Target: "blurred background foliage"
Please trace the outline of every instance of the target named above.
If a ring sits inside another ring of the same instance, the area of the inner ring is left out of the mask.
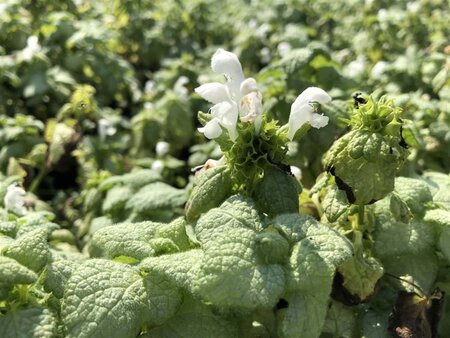
[[[53,0],[2,0],[0,8],[0,172],[6,176],[16,176],[24,180],[25,188],[49,203],[63,224],[71,225],[78,220],[89,203],[86,199],[90,189],[97,189],[105,179],[139,169],[158,169],[159,179],[177,188],[183,188],[189,183],[190,169],[220,155],[220,151],[196,131],[198,110],[208,111],[208,104],[195,95],[193,88],[214,78],[209,66],[211,56],[218,47],[234,51],[240,57],[246,76],[255,76],[263,93],[266,114],[282,123],[287,121],[291,103],[302,90],[313,85],[327,90],[334,98],[333,103],[323,109],[332,121],[325,129],[311,131],[301,142],[290,145],[290,163],[302,168],[304,185],[309,188],[323,169],[321,163],[322,154],[344,130],[340,120],[348,114],[352,94],[357,91],[392,96],[403,108],[419,143],[403,169],[406,174],[420,173],[428,169],[448,173],[450,166],[450,35],[448,3],[439,0],[395,1],[262,0],[258,1],[233,0],[224,2],[209,0],[117,0],[113,1]],[[162,156],[156,155],[155,146],[159,140],[170,143],[170,152]]]

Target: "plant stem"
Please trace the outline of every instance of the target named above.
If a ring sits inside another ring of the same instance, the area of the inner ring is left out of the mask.
[[[32,193],[35,193],[42,180],[47,173],[47,169],[46,169],[45,165],[41,167],[38,174],[33,180],[28,190]]]
[[[358,224],[359,228],[362,228],[364,224],[365,206],[363,205],[359,205],[358,208],[358,217],[357,215]]]
[[[26,304],[28,301],[28,286],[24,285],[19,285],[18,288],[20,302],[23,304]]]

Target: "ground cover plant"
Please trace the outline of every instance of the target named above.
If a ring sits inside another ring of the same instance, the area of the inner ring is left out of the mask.
[[[229,1],[220,3],[210,0],[170,1],[45,1],[5,0],[0,6],[0,337],[114,337],[344,337],[450,337],[450,54],[448,6],[437,0],[384,2],[374,1]]]

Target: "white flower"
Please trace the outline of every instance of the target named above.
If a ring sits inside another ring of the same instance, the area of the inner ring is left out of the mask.
[[[361,76],[364,72],[366,64],[366,60],[365,57],[363,57],[359,56],[357,59],[351,62],[344,68],[344,72],[347,77],[353,78]]]
[[[244,79],[242,67],[238,58],[235,54],[224,50],[224,49],[219,48],[215,53],[212,58],[211,62],[211,66],[212,70],[216,73],[225,75],[227,79],[227,86],[229,89],[231,99],[237,102],[241,99],[240,89],[240,85]]]
[[[256,81],[251,78],[245,79],[243,74],[242,67],[237,56],[233,53],[226,51],[222,49],[218,49],[213,56],[211,62],[211,67],[213,71],[224,75],[227,80],[226,84],[215,82],[207,83],[195,88],[195,92],[206,100],[214,104],[210,110],[212,118],[204,127],[197,129],[208,138],[213,139],[219,137],[222,133],[222,127],[228,130],[230,140],[235,141],[238,135],[236,127],[239,115],[242,122],[251,122],[255,123],[255,128],[258,132],[261,123],[262,105],[261,101],[262,97],[256,85]]]
[[[385,71],[388,64],[386,61],[378,61],[373,67],[371,71],[371,73],[372,77],[377,78],[381,76]]]
[[[215,104],[230,100],[229,96],[228,89],[225,85],[217,82],[207,83],[195,88],[195,92],[208,101]]]
[[[3,16],[6,11],[6,10],[8,6],[5,4],[0,4],[0,16]]]
[[[420,10],[421,6],[419,1],[415,1],[413,2],[408,2],[406,7],[408,12],[415,13],[416,13]]]
[[[189,79],[185,76],[180,76],[175,83],[173,89],[176,94],[183,99],[185,99],[186,100],[188,96],[188,90],[185,86],[188,82],[189,84]]]
[[[280,42],[277,46],[277,51],[281,57],[283,57],[287,55],[292,49],[292,47],[290,43],[286,42]]]
[[[151,80],[147,80],[149,81],[146,81],[144,90],[146,94],[151,94],[156,91],[156,85],[155,81]]]
[[[266,38],[271,29],[271,28],[270,24],[266,23],[264,23],[258,27],[254,33],[254,35],[260,39],[262,39]]]
[[[315,87],[309,87],[302,92],[296,99],[292,105],[291,108],[288,125],[289,126],[288,137],[291,141],[295,134],[305,123],[309,122],[312,127],[317,128],[322,128],[328,124],[329,118],[325,116],[315,113],[315,108],[313,105],[314,101],[322,104],[331,102],[331,97],[322,89]]]
[[[295,166],[290,166],[291,172],[297,180],[299,182],[300,182],[302,177],[302,173],[301,169]]]
[[[35,54],[36,54],[41,50],[41,46],[40,46],[38,41],[38,37],[33,35],[34,36],[29,36],[27,40],[27,46],[21,51],[21,55],[24,61],[31,61]]]
[[[160,160],[155,160],[152,164],[151,169],[157,172],[157,173],[161,173],[163,171],[164,167],[164,163]]]
[[[147,110],[152,110],[154,107],[154,103],[150,102],[145,102],[144,105],[144,109]]]
[[[240,87],[240,91],[244,95],[240,103],[240,110],[241,114],[240,121],[243,122],[251,122],[255,124],[255,130],[259,132],[262,121],[262,114],[263,110],[262,101],[262,96],[260,91],[258,90],[256,82],[253,78],[248,78],[243,81]]]
[[[157,156],[163,156],[167,154],[169,152],[170,148],[170,144],[168,142],[162,141],[158,141],[155,148]]]
[[[378,11],[377,16],[378,20],[381,22],[383,22],[387,20],[388,16],[388,11],[386,9],[382,8]]]
[[[26,193],[19,185],[18,183],[13,183],[7,187],[7,191],[4,198],[4,202],[5,208],[9,211],[14,213],[20,216],[24,215],[26,211],[24,204],[24,197]]]
[[[113,126],[112,122],[104,118],[101,118],[98,122],[98,127],[97,125],[98,133],[101,139],[105,139],[107,136],[111,136],[115,134],[117,131],[117,129]]]
[[[272,55],[270,49],[267,47],[263,47],[260,52],[261,56],[261,61],[264,63],[270,63],[270,62],[272,59]]]

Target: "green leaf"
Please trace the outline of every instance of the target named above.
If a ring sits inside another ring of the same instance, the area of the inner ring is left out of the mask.
[[[433,209],[427,211],[425,216],[423,220],[425,223],[433,227],[434,231],[438,234],[442,231],[447,228],[450,228],[450,211],[445,210],[441,209]]]
[[[141,260],[144,258],[169,252],[178,251],[188,248],[189,244],[187,236],[185,232],[185,224],[182,219],[178,219],[168,224],[154,222],[128,223],[122,223],[102,228],[97,231],[93,236],[89,246],[89,251],[91,256],[96,257],[114,258],[120,256],[128,256]],[[167,240],[162,243],[161,239]]]
[[[193,124],[193,117],[189,106],[185,102],[180,100],[178,96],[168,92],[164,98],[160,102],[160,109],[167,112],[164,128],[168,142],[169,142],[173,148],[180,148],[187,145],[191,139],[194,131]]]
[[[432,198],[431,192],[426,183],[425,184],[422,180],[404,177],[397,177],[395,181],[395,191],[399,198],[403,200],[408,206],[412,213],[417,217],[421,218],[425,215],[426,209],[426,203],[432,201],[433,197]]]
[[[429,187],[433,194],[433,202],[440,206],[442,208],[450,211],[450,175],[434,172],[429,172],[424,174],[424,176],[429,183]],[[431,187],[430,182],[432,185]]]
[[[309,191],[309,195],[312,196],[316,194],[320,193],[321,190],[326,187],[328,182],[330,178],[330,175],[327,173],[321,173],[317,178],[315,183],[311,189]]]
[[[71,141],[75,134],[75,130],[64,123],[56,123],[55,121],[55,125],[51,127],[54,128],[51,137],[47,140],[50,144],[48,151],[49,155],[48,157],[48,161],[51,165],[57,163],[65,152],[65,146]]]
[[[256,183],[254,195],[255,201],[259,206],[260,210],[266,213],[270,216],[274,216],[283,213],[299,212],[299,195],[301,191],[300,187],[295,177],[280,169],[274,166],[267,166],[264,170],[264,177]]]
[[[82,264],[85,258],[79,254],[73,254],[65,253],[57,251],[51,251],[51,257],[45,271],[45,276],[44,287],[47,292],[52,292],[55,297],[59,299],[63,297],[64,290],[67,282],[70,277],[77,267]]]
[[[60,243],[67,243],[73,245],[75,245],[75,237],[70,230],[66,229],[55,229],[50,235],[50,239],[49,237],[50,242],[55,243],[53,244]]]
[[[421,140],[420,133],[418,129],[414,124],[410,123],[409,125],[403,125],[402,132],[402,136],[405,142],[412,147],[415,148],[419,149],[421,146],[421,142],[423,143],[423,141],[422,141],[418,141]]]
[[[4,255],[18,261],[18,262],[36,272],[38,272],[42,270],[48,261],[50,253],[47,241],[47,229],[38,229],[31,231],[20,237],[14,242],[6,248],[4,250]]]
[[[16,284],[31,284],[37,281],[38,277],[36,273],[30,270],[15,260],[11,258],[0,256],[0,289],[4,288],[8,289]]]
[[[438,260],[436,254],[431,250],[414,254],[410,253],[402,255],[397,255],[384,258],[382,262],[386,272],[414,283],[419,286],[423,291],[432,290],[438,271]],[[399,287],[416,292],[411,286],[411,284],[403,283],[403,287]]]
[[[256,238],[257,246],[257,250],[259,257],[267,263],[277,263],[281,264],[285,263],[287,257],[288,257],[290,248],[288,241],[282,236],[274,229],[268,228],[266,231],[259,233]]]
[[[140,331],[141,326],[146,322],[151,325],[157,325],[162,323],[173,316],[181,301],[181,295],[177,289],[165,279],[159,276],[149,276],[145,279],[139,274],[139,270],[124,264],[98,259],[92,259],[77,268],[67,282],[62,305],[61,315],[63,319],[66,338],[119,338],[136,337]]]
[[[432,84],[433,90],[435,93],[439,93],[440,90],[445,86],[449,84],[450,78],[450,72],[447,67],[442,67],[442,68],[436,75],[432,80]]]
[[[54,338],[59,337],[58,330],[58,322],[56,316],[48,309],[37,307],[15,310],[14,310],[0,317],[0,336],[3,338],[26,338],[30,337],[37,338]]]
[[[39,230],[41,231],[45,229],[47,230],[47,233],[51,233],[52,231],[60,228],[59,225],[50,221],[55,216],[51,212],[45,211],[41,211],[39,212],[35,212],[26,214],[19,219],[19,224],[17,232],[16,237],[22,236],[30,232]]]
[[[16,233],[17,229],[17,223],[13,221],[3,222],[4,221],[0,222],[0,235],[3,234],[7,236],[14,237]],[[0,249],[1,251],[1,246]]]
[[[343,285],[348,292],[357,297],[362,301],[363,301],[370,297],[375,291],[376,284],[383,275],[384,271],[382,265],[373,257],[358,252],[355,256],[349,259],[340,266],[338,270],[342,275],[344,279]]]
[[[186,202],[185,190],[177,189],[161,182],[155,182],[147,185],[143,187],[130,198],[126,203],[125,208],[129,210],[140,219],[142,219],[156,215],[163,210],[167,210],[171,212],[176,208],[181,206]]]
[[[99,229],[109,226],[113,225],[114,222],[113,221],[110,217],[106,216],[101,216],[92,219],[89,229],[89,233],[92,234],[96,233]]]
[[[301,259],[307,258],[307,254],[311,252],[316,255],[329,267],[333,269],[342,264],[346,259],[352,255],[353,251],[352,244],[335,230],[326,225],[322,224],[310,216],[299,214],[287,214],[276,217],[273,221],[274,227],[278,229],[283,236],[288,240],[292,247],[291,252],[291,261],[294,257],[294,251],[298,251],[299,254],[298,258]],[[299,251],[299,246],[304,246],[307,251]],[[302,284],[303,280],[298,278],[297,283]],[[307,262],[299,261],[297,262],[303,264]],[[303,275],[301,278],[307,278],[307,275]]]
[[[103,200],[102,209],[104,213],[108,213],[117,216],[121,216],[126,203],[132,196],[133,192],[131,188],[127,186],[115,186],[107,192],[105,199]]]
[[[8,236],[6,236],[0,235],[0,253],[3,252],[3,248],[5,248],[14,243],[14,239]]]
[[[233,229],[247,228],[251,230],[262,231],[263,227],[261,223],[261,220],[252,200],[241,195],[234,195],[229,198],[217,208],[212,209],[200,218],[195,227],[195,231],[198,239],[202,242],[209,242],[214,240],[216,234],[223,232],[231,231]],[[214,217],[216,215],[221,218],[225,218],[223,222],[219,219],[215,221]]]
[[[333,337],[348,338],[356,337],[357,319],[357,313],[353,309],[342,304],[338,302],[332,301],[329,307],[325,323],[322,331],[331,334]]]
[[[297,337],[300,331],[307,337],[319,337],[324,323],[328,305],[329,296],[336,268],[352,255],[352,247],[349,241],[334,230],[318,222],[310,216],[296,214],[280,215],[274,219],[274,225],[287,240],[291,243],[292,247],[287,270],[287,292],[283,297],[289,304],[288,308],[280,310],[278,315],[280,323],[278,333],[280,337]]]
[[[336,141],[326,154],[324,158],[324,164],[327,169],[335,178],[336,184],[340,190],[345,191],[347,198],[350,203],[359,205],[372,203],[383,198],[394,189],[394,180],[397,170],[407,155],[407,151],[398,145],[390,143],[389,137],[380,134],[372,133],[362,130],[353,130]]]
[[[450,226],[443,230],[439,238],[438,245],[439,250],[440,250],[449,263],[450,263],[450,244],[449,246],[450,240]]]
[[[283,267],[278,264],[266,264],[264,257],[259,256],[259,248],[261,244],[258,235],[263,229],[257,212],[251,200],[235,195],[226,200],[219,208],[212,209],[207,213],[201,216],[196,225],[196,233],[204,251],[204,255],[194,288],[194,292],[204,299],[219,306],[248,308],[267,307],[274,306],[284,289],[285,283]]]
[[[319,338],[325,321],[329,299],[329,294],[331,291],[331,279],[328,280],[318,283],[316,290],[311,290],[308,292],[291,292],[282,297],[289,303],[288,308],[280,310],[277,314],[278,328],[278,337],[282,338],[299,337],[300,332],[304,337],[313,338]]]
[[[450,319],[449,321],[450,315],[450,307],[446,306],[442,315],[442,317],[440,323],[438,334],[439,337],[446,337],[450,335]],[[447,295],[445,299],[446,304],[449,304],[450,300],[450,296]]]
[[[404,223],[409,223],[413,216],[408,206],[397,194],[393,192],[390,196],[390,210],[395,220]]]
[[[378,257],[385,258],[387,259],[395,255],[413,254],[428,250],[433,247],[435,241],[434,236],[433,229],[423,222],[413,221],[411,223],[407,224],[399,222],[382,222],[376,230],[374,234],[375,242],[374,251]]]
[[[358,159],[362,157],[364,153],[364,149],[371,135],[370,133],[358,133],[360,134],[355,134],[353,138],[349,140],[348,147],[349,148],[348,152],[350,156],[354,159]]]
[[[185,299],[183,304],[174,317],[173,317],[161,326],[152,329],[142,338],[150,338],[154,337],[165,338],[185,338],[189,337],[206,338],[210,337],[219,338],[233,338],[238,336],[238,329],[236,324],[225,319],[215,314],[212,308],[202,303],[198,300],[190,298]]]
[[[329,187],[326,195],[322,203],[326,217],[330,222],[334,222],[342,215],[348,210],[349,206],[347,198],[344,192],[333,185]]]
[[[391,310],[382,312],[374,310],[366,312],[362,320],[362,330],[364,334],[364,337],[369,338],[389,338],[393,337],[389,334],[388,327],[388,320],[386,320],[389,316]]]
[[[153,170],[147,169],[140,169],[123,175],[117,176],[113,176],[107,179],[100,184],[99,189],[103,191],[108,189],[111,187],[119,184],[130,187],[133,190],[137,190],[151,183],[157,182],[162,180],[161,176]]]
[[[150,257],[143,260],[139,265],[140,269],[144,273],[149,275],[158,274],[164,275],[167,279],[171,280],[174,284],[192,293],[194,283],[197,278],[204,255],[202,249],[196,249],[188,251],[155,257]]]
[[[187,218],[189,222],[194,220],[203,213],[211,209],[220,205],[231,193],[232,186],[230,172],[226,166],[218,166],[201,172],[195,179],[194,187],[190,195],[185,208]]]

